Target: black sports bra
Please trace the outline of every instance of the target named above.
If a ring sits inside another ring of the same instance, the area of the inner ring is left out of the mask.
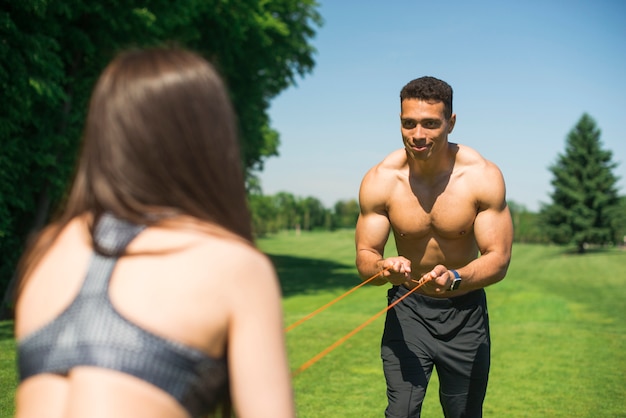
[[[18,342],[18,362],[20,382],[34,375],[45,373],[67,375],[72,368],[79,366],[94,366],[118,371],[137,377],[158,387],[170,394],[194,417],[211,412],[223,398],[228,388],[228,374],[226,358],[215,359],[196,349],[155,335],[130,322],[119,314],[111,303],[108,294],[110,277],[119,256],[105,256],[94,252],[86,277],[78,295],[60,315],[42,328],[28,335]],[[110,254],[121,254],[131,240],[145,228],[104,214],[97,224],[94,238],[98,244]]]

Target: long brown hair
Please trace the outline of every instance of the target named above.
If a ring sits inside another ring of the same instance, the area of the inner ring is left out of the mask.
[[[21,259],[19,271],[23,279],[50,247],[63,228],[76,216],[90,214],[92,233],[94,223],[105,212],[110,212],[121,218],[140,224],[150,225],[173,215],[187,215],[219,226],[252,243],[251,217],[246,202],[245,188],[234,111],[223,81],[210,63],[197,54],[180,48],[155,48],[142,50],[131,50],[121,53],[106,67],[98,80],[91,97],[76,174],[66,202],[57,219],[44,230]]]
[[[67,224],[77,216],[89,215],[93,243],[93,228],[99,217],[106,212],[139,224],[152,225],[175,215],[187,215],[220,227],[252,243],[251,220],[247,205],[234,112],[223,82],[211,64],[195,53],[178,48],[158,48],[127,51],[119,55],[105,68],[93,91],[86,120],[82,147],[75,176],[66,202],[57,219],[38,235],[20,260],[18,294],[24,280],[51,246]],[[215,414],[227,417],[232,414],[230,399],[227,393]]]

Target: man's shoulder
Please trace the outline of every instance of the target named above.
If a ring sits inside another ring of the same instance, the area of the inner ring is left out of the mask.
[[[374,166],[372,170],[386,171],[390,172],[402,170],[406,168],[408,163],[405,149],[399,149],[394,151],[389,154],[381,161],[375,166]]]
[[[406,153],[402,148],[389,154],[377,164],[368,170],[363,180],[366,183],[377,183],[393,181],[403,174],[408,166]]]
[[[456,161],[459,166],[474,171],[474,170],[479,171],[494,169],[499,170],[496,164],[486,158],[479,152],[477,150],[466,145],[458,144],[451,144],[457,148],[456,155]]]
[[[402,179],[408,177],[408,166],[406,154],[403,148],[392,152],[377,164],[368,170],[361,183],[360,192],[360,200],[362,205],[383,205],[388,199],[391,192],[403,181]]]
[[[500,198],[504,199],[504,181],[502,173],[499,167],[493,162],[487,159],[474,149],[463,145],[458,145],[458,151],[456,157],[456,163],[459,167],[454,169],[457,173],[457,179],[465,186],[467,186],[465,190],[474,194],[478,202],[488,202]]]

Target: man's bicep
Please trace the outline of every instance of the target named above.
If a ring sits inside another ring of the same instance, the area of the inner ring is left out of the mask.
[[[474,228],[475,235],[478,246],[482,254],[490,252],[501,252],[505,258],[510,257],[510,253],[513,237],[513,227],[509,209],[506,202],[506,196],[504,180],[499,169],[493,167],[491,178],[490,187],[484,191],[481,208],[476,218]]]
[[[477,215],[475,223],[475,235],[478,246],[482,254],[493,251],[502,251],[506,253],[510,252],[513,235],[513,231],[511,219],[508,207],[505,206],[503,209],[488,209],[481,212]]]
[[[355,236],[357,253],[357,264],[363,262],[366,264],[372,260],[382,258],[384,254],[384,248],[389,236],[389,232],[391,227],[387,212],[388,190],[388,176],[385,176],[379,167],[374,167],[367,173],[362,182],[359,194],[360,215],[357,221]]]
[[[357,252],[364,251],[362,250],[376,252],[382,256],[386,242],[389,236],[390,228],[390,222],[386,215],[375,212],[369,212],[371,213],[361,214],[358,219],[356,229],[356,242]]]

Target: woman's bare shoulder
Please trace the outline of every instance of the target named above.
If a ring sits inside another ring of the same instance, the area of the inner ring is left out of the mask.
[[[187,253],[193,261],[202,265],[211,264],[211,269],[224,270],[231,272],[237,271],[241,273],[257,270],[266,270],[270,263],[266,255],[261,252],[254,244],[239,236],[214,224],[198,221],[181,224],[174,228],[158,228],[152,233],[163,234],[163,239],[149,239],[149,241],[162,243],[173,248],[178,248]]]

